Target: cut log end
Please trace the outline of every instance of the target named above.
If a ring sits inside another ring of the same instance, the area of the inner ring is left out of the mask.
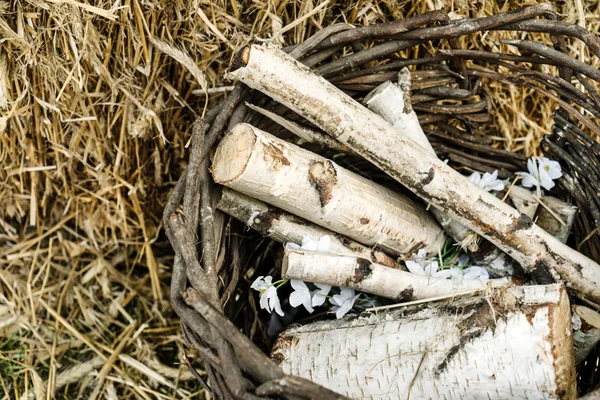
[[[435,307],[410,306],[400,310],[350,319],[320,322],[290,329],[281,335],[273,350],[272,356],[286,373],[309,378],[315,382],[353,398],[379,398],[378,394],[385,393],[391,398],[404,398],[409,391],[412,398],[455,398],[470,399],[493,398],[537,398],[576,399],[576,383],[570,329],[570,310],[567,295],[563,285],[547,285],[494,290],[484,295],[455,300],[451,305],[439,304]]]
[[[248,63],[250,56],[250,46],[244,46],[235,56],[232,62],[230,71],[232,72],[237,70],[237,69],[245,67]]]
[[[215,156],[215,160],[226,160],[226,162],[214,162],[212,172],[214,181],[219,184],[225,185],[229,182],[233,181],[242,175],[246,168],[249,160],[252,154],[252,150],[256,142],[256,136],[250,126],[245,124],[238,124],[225,136],[217,150]]]

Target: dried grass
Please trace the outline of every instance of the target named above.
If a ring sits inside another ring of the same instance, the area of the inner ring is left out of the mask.
[[[53,398],[192,398],[199,387],[185,367],[179,365],[184,348],[178,322],[168,303],[168,285],[172,253],[159,222],[166,198],[187,161],[186,145],[191,133],[191,122],[232,87],[221,79],[235,50],[252,38],[290,44],[298,43],[333,21],[367,25],[440,8],[468,17],[488,15],[533,2],[453,1],[300,1],[192,1],[138,0],[86,2],[74,0],[28,0],[24,2],[0,2],[0,304],[0,399]],[[493,100],[495,124],[489,132],[501,147],[536,155],[541,136],[550,131],[553,102],[526,89],[485,81]],[[556,4],[565,19],[599,32],[599,3],[578,1]],[[463,48],[515,51],[498,40],[515,34],[492,32],[462,40]],[[581,60],[599,66],[577,41],[569,45]]]

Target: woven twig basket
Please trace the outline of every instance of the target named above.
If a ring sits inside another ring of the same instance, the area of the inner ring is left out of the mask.
[[[583,42],[596,57],[600,57],[600,39],[579,26],[559,22],[548,5],[541,4],[481,19],[451,21],[447,14],[437,11],[390,23],[354,29],[345,24],[335,24],[322,30],[302,44],[283,49],[355,98],[360,99],[381,83],[395,79],[402,68],[411,67],[413,108],[439,157],[448,160],[453,167],[467,171],[499,171],[500,177],[509,178],[517,171],[526,170],[526,157],[492,146],[492,138],[481,133],[492,116],[492,102],[482,81],[496,81],[506,85],[520,85],[556,101],[553,133],[543,138],[542,146],[546,153],[562,163],[563,171],[558,196],[574,201],[580,210],[569,244],[596,261],[600,261],[600,241],[597,231],[600,221],[600,203],[598,183],[600,179],[600,147],[590,134],[599,135],[600,99],[591,81],[600,82],[600,72],[568,55],[566,41],[576,38]],[[246,105],[252,103],[302,124],[309,123],[265,96],[238,83],[230,95],[194,126],[189,164],[179,180],[164,212],[164,225],[176,253],[171,282],[171,301],[182,322],[182,328],[189,346],[197,351],[199,359],[193,363],[206,372],[206,380],[197,375],[200,381],[215,398],[299,398],[330,399],[343,397],[306,380],[287,376],[266,354],[273,336],[262,328],[248,282],[277,270],[279,244],[247,229],[243,224],[217,212],[215,206],[220,192],[209,174],[209,154],[219,137],[238,122],[246,122],[296,143],[302,142]],[[490,30],[549,33],[555,48],[524,40],[506,41],[528,56],[460,49],[460,36],[478,34]],[[340,154],[337,149],[304,142],[305,146],[383,184],[393,181],[367,162],[354,156]],[[580,386],[587,390],[596,383],[594,363],[580,371]],[[555,65],[559,73],[555,76],[541,71],[542,64]],[[426,51],[446,42],[451,49],[430,54]],[[396,55],[408,49],[419,57],[401,58]],[[572,81],[578,81],[586,90],[579,90]]]

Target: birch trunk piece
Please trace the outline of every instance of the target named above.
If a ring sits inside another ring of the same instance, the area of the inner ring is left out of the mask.
[[[331,161],[247,124],[238,124],[223,138],[216,151],[212,167],[213,179],[218,183],[270,204],[369,246],[378,246],[395,254],[408,255],[421,248],[426,249],[429,255],[437,254],[443,245],[445,239],[441,228],[422,206],[405,197],[341,167]]]
[[[243,48],[237,56],[235,66],[241,66],[229,74],[229,78],[238,79],[254,89],[261,91],[299,114],[370,161],[432,205],[459,218],[460,222],[492,242],[514,259],[540,283],[562,280],[573,290],[593,301],[600,302],[600,266],[591,260],[561,242],[533,223],[531,219],[494,196],[479,188],[443,162],[434,157],[404,133],[398,131],[386,121],[362,106],[333,85],[281,51],[271,46],[252,45]]]
[[[282,268],[282,276],[292,279],[327,284],[333,286],[341,286],[399,301],[406,301],[419,300],[443,296],[450,296],[469,291],[484,290],[489,287],[501,287],[508,283],[509,279],[498,279],[489,281],[471,280],[440,279],[399,270],[371,262],[367,259],[353,256],[342,256],[313,252],[286,250],[284,254]]]
[[[542,197],[540,206],[538,207],[536,224],[555,237],[565,244],[571,232],[571,230],[578,208],[555,197],[547,196]]]
[[[385,120],[391,124],[400,132],[404,132],[430,154],[432,158],[439,159],[425,134],[411,105],[410,98],[410,72],[405,67],[398,75],[398,84],[388,81],[380,85],[365,97],[364,102],[370,110],[379,115]],[[433,207],[432,212],[448,236],[452,237],[455,241],[472,253],[472,258],[476,265],[486,268],[491,276],[496,278],[511,276],[515,273],[514,261],[498,248],[485,243],[482,249],[478,248],[482,238],[461,223],[459,219],[448,213]],[[521,195],[525,194],[516,189]]]
[[[300,218],[296,216],[228,188],[224,188],[217,207],[221,211],[237,219],[261,234],[283,244],[289,243],[302,244],[303,239],[307,238],[317,242],[323,236],[330,236],[329,253],[359,257],[394,268],[400,267],[390,256],[379,250],[373,249]]]
[[[575,305],[573,309],[574,314],[581,320],[581,325],[579,329],[574,330],[573,336],[575,352],[575,361],[577,364],[583,361],[593,349],[600,341],[600,314],[593,309],[579,305]]]
[[[272,357],[287,373],[305,378],[351,398],[388,399],[574,399],[576,395],[576,383],[572,344],[570,309],[567,293],[561,284],[542,286],[531,286],[494,290],[485,295],[459,299],[433,307],[413,306],[363,317],[319,322],[288,330],[281,334],[273,349]]]
[[[515,209],[526,215],[532,219],[534,219],[537,210],[539,206],[539,202],[535,198],[531,190],[518,186],[512,186],[509,192],[508,197],[513,204]]]

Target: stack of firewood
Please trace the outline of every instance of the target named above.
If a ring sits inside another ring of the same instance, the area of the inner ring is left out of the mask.
[[[526,190],[513,184],[493,194],[454,170],[436,155],[410,103],[410,74],[403,70],[396,81],[387,81],[374,89],[362,104],[276,47],[251,45],[240,52],[229,77],[263,93],[311,123],[304,126],[257,106],[247,105],[305,141],[369,161],[424,201],[419,201],[385,187],[347,169],[328,159],[246,123],[233,124],[218,146],[212,160],[211,172],[215,182],[224,186],[217,208],[278,242],[288,244],[283,255],[282,274],[283,278],[352,289],[390,299],[404,306],[374,308],[377,314],[333,321],[328,320],[290,329],[281,335],[271,355],[288,374],[303,377],[349,397],[360,398],[486,398],[493,394],[498,398],[572,398],[576,396],[575,364],[583,359],[600,338],[600,315],[589,307],[577,306],[572,312],[567,291],[586,301],[600,302],[600,266],[565,244],[577,209],[559,199]],[[485,269],[492,279],[459,280],[411,273],[402,260],[437,256],[449,237],[470,251],[472,261]],[[300,246],[307,238],[316,241],[327,236],[327,252],[308,251]],[[532,278],[524,284],[523,275]]]

